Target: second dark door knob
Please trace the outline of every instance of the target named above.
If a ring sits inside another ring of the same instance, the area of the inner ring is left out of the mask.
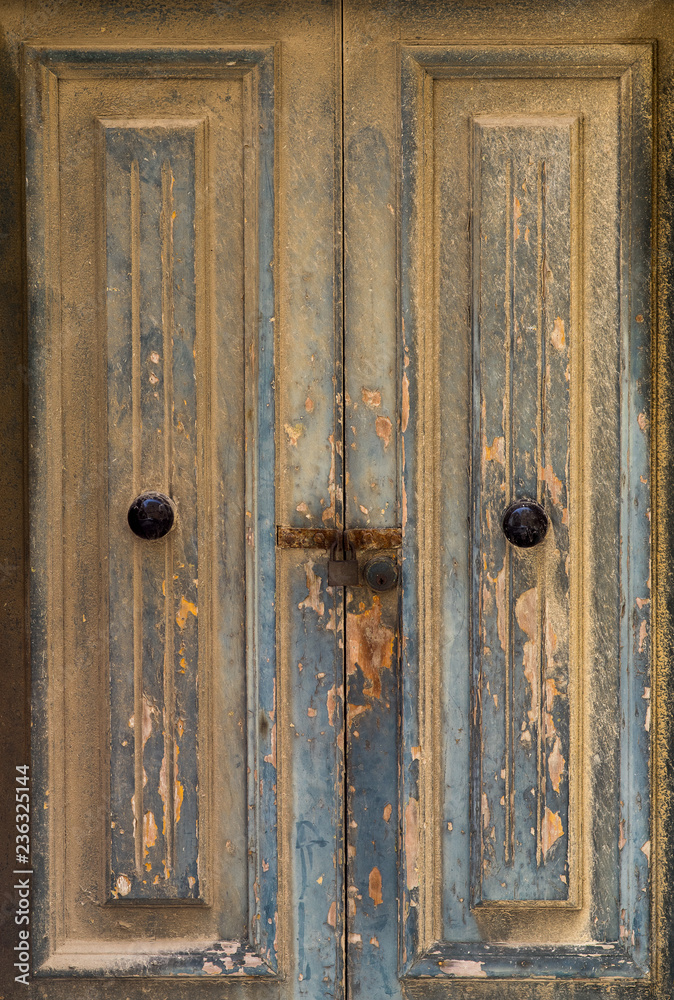
[[[163,537],[170,531],[174,521],[174,507],[170,498],[164,494],[157,492],[145,492],[136,497],[128,510],[128,522],[131,529],[138,537],[147,540],[155,540]]]
[[[535,501],[522,499],[514,502],[506,509],[503,519],[502,525],[505,536],[515,547],[526,548],[533,547],[541,542],[545,536],[548,529],[549,519],[543,507]]]

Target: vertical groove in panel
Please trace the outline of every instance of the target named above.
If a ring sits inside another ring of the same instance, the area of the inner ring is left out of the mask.
[[[164,479],[169,496],[172,495],[173,403],[173,333],[174,311],[173,288],[173,185],[174,181],[170,160],[164,160],[161,171],[162,205],[160,221],[162,278],[162,327],[164,390]],[[166,863],[169,870],[174,868],[175,773],[174,734],[175,714],[173,673],[174,669],[174,632],[172,618],[173,596],[173,534],[166,537],[165,554],[165,635],[164,666],[164,757],[166,794],[165,809],[166,851]]]
[[[545,305],[545,235],[546,215],[545,211],[546,181],[545,161],[540,160],[537,167],[537,212],[538,234],[537,279],[537,371],[538,382],[536,422],[536,469],[545,467],[545,331],[544,327]],[[536,645],[538,682],[537,727],[538,731],[536,741],[537,763],[536,830],[536,861],[538,866],[545,862],[542,846],[542,826],[546,784],[545,775],[545,744],[544,705],[545,677],[543,652],[544,632],[544,599],[545,575],[540,559],[536,564],[536,588],[537,600],[536,623],[537,641]],[[536,499],[541,505],[544,501],[542,477],[536,476]]]
[[[141,413],[140,324],[140,187],[138,162],[135,158],[131,163],[130,182],[130,204],[131,226],[130,236],[131,282],[132,360],[132,458],[133,491],[136,496],[140,489],[141,475],[141,444],[142,422]],[[133,540],[133,627],[134,649],[134,720],[141,720],[143,716],[142,706],[143,688],[142,552],[139,541]],[[140,879],[143,856],[143,724],[134,726],[135,765],[133,807],[133,820],[136,874]]]
[[[513,247],[514,228],[513,223],[513,163],[509,159],[506,164],[506,198],[505,287],[505,376],[506,398],[504,405],[505,469],[505,496],[507,504],[512,496],[512,397],[514,302],[514,291],[515,277]],[[505,861],[511,863],[514,853],[514,764],[513,741],[513,716],[512,581],[512,565],[510,548],[506,545],[504,578],[505,588],[504,602],[505,654]]]

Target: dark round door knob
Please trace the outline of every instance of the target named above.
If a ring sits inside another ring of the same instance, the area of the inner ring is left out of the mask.
[[[505,512],[502,524],[504,533],[509,542],[518,547],[523,548],[533,547],[542,541],[548,529],[549,521],[547,514],[541,505],[534,501],[528,500],[519,500],[512,503]]]
[[[398,580],[398,572],[396,563],[391,557],[380,557],[378,556],[371,559],[365,566],[363,572],[364,579],[368,586],[376,592],[385,592],[393,588],[396,584]]]
[[[170,530],[174,521],[174,507],[170,497],[158,492],[147,492],[141,494],[134,499],[128,511],[128,522],[131,529],[138,537],[148,540],[154,540],[164,537]]]

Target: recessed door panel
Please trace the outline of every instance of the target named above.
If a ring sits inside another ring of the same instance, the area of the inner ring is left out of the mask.
[[[246,698],[263,699],[272,693],[273,675],[247,695],[244,589],[225,582],[243,559],[244,440],[254,429],[242,419],[252,371],[245,368],[245,343],[256,331],[243,304],[246,268],[254,274],[274,205],[263,199],[256,210],[256,172],[274,167],[272,142],[247,155],[252,136],[273,123],[273,46],[250,50],[153,52],[151,74],[138,54],[42,48],[27,50],[29,101],[32,312],[34,342],[51,361],[34,409],[47,464],[35,481],[33,516],[50,523],[48,572],[34,595],[37,711],[43,722],[35,757],[46,809],[38,832],[46,849],[39,894],[49,911],[44,966],[140,970],[131,942],[144,934],[149,914],[133,904],[173,904],[153,911],[154,934],[183,941],[166,963],[169,969],[247,968],[270,972],[275,959],[266,931],[248,946],[247,777]],[[126,517],[134,498],[150,490],[171,497],[176,520],[165,538],[137,537]],[[189,958],[187,942],[207,938],[234,941],[221,956],[214,945]],[[69,958],[103,940],[100,957]],[[225,427],[241,442],[234,452],[225,451]],[[271,309],[256,284],[259,307]]]
[[[563,49],[414,49],[402,48],[402,128],[411,152],[403,179],[403,280],[419,375],[411,390],[408,474],[422,505],[435,496],[435,516],[410,543],[410,557],[424,563],[423,578],[409,581],[421,604],[432,607],[423,657],[404,658],[403,690],[418,709],[403,720],[404,806],[418,797],[419,829],[406,825],[402,841],[420,837],[414,878],[406,877],[410,902],[405,939],[416,950],[429,934],[426,957],[408,958],[409,974],[532,975],[512,941],[525,942],[539,972],[564,976],[645,975],[649,943],[648,545],[647,349],[650,158],[648,132],[651,63],[648,47],[597,48],[591,65]],[[528,549],[507,542],[502,523],[506,508],[517,499],[538,502],[550,523],[543,541]],[[417,283],[411,262],[423,263],[426,285]],[[434,458],[426,430],[437,426]],[[621,608],[634,592],[629,624]],[[443,872],[441,886],[430,874],[437,864]],[[403,622],[413,626],[403,595]]]
[[[572,275],[577,269],[578,228],[572,209],[578,201],[579,119],[532,117],[526,119],[477,116],[473,119],[472,253],[473,427],[473,491],[472,547],[475,561],[473,589],[474,714],[472,734],[476,842],[472,846],[475,883],[471,888],[474,903],[575,899],[576,883],[570,877],[569,855],[577,823],[569,809],[570,787],[577,777],[570,752],[579,686],[571,677],[570,572],[579,562],[569,545],[569,526],[577,515],[570,501],[570,460],[571,334],[579,325],[571,320]],[[503,529],[504,509],[515,500],[534,501],[546,508],[551,524],[536,548],[509,543]]]

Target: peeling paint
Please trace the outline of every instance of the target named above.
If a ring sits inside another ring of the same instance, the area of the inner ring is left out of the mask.
[[[563,775],[566,762],[561,752],[561,741],[558,736],[555,739],[553,749],[548,758],[548,765],[551,783],[555,792],[559,793],[561,780]]]
[[[149,811],[144,814],[143,821],[143,844],[145,848],[155,846],[158,830],[153,813]]]
[[[328,477],[328,492],[330,499],[330,505],[323,511],[322,518],[323,523],[326,524],[330,521],[335,521],[336,517],[336,504],[337,488],[335,479],[336,475],[336,458],[335,439],[333,434],[329,434],[328,440],[331,451],[331,462]]]
[[[349,613],[348,618],[347,643],[348,652],[347,661],[347,673],[352,674],[360,667],[367,682],[363,690],[364,696],[378,700],[381,696],[381,674],[383,670],[390,670],[395,636],[393,630],[381,622],[381,604],[378,596],[374,594],[372,607],[359,613]]]
[[[383,900],[382,891],[382,878],[379,868],[375,866],[372,869],[369,876],[368,888],[369,896],[373,900],[375,907],[382,904]]]
[[[302,423],[296,423],[294,426],[287,423],[284,426],[284,430],[287,436],[289,445],[296,448],[298,443],[299,438],[304,434],[304,427]]]
[[[546,855],[554,844],[564,833],[562,822],[558,813],[554,813],[546,806],[545,812],[541,826],[541,842],[543,854]]]
[[[551,343],[556,349],[560,350],[564,349],[566,343],[565,336],[565,328],[564,321],[561,317],[557,316],[554,323],[550,336]]]
[[[416,888],[419,883],[418,863],[419,841],[418,808],[418,799],[410,798],[405,809],[404,848],[405,846],[406,882],[408,890]]]
[[[131,888],[131,880],[124,873],[118,876],[116,883],[116,888],[120,895],[125,896],[130,892]]]
[[[381,404],[381,392],[378,390],[370,390],[366,388],[363,388],[361,394],[363,402],[370,408],[378,408]]]
[[[477,961],[467,960],[451,960],[438,963],[441,970],[445,975],[461,977],[473,977],[486,978],[487,974],[483,967],[483,963]]]
[[[527,635],[528,641],[524,643],[523,656],[525,678],[529,684],[531,695],[528,717],[530,723],[536,724],[538,716],[538,708],[540,701],[538,661],[538,636],[537,603],[538,599],[537,588],[533,587],[523,592],[516,601],[515,612],[518,623],[523,632]]]
[[[375,423],[375,430],[377,435],[384,443],[384,448],[387,449],[390,443],[392,431],[392,423],[389,417],[383,416],[377,416]]]
[[[621,818],[619,825],[619,841],[618,845],[620,850],[622,850],[627,842],[625,835],[625,820]]]
[[[324,603],[321,599],[322,578],[314,572],[314,562],[310,559],[305,565],[305,571],[307,590],[307,597],[297,605],[300,610],[307,609],[315,611],[321,618],[324,614]]]
[[[334,728],[335,724],[335,712],[337,708],[338,700],[343,702],[344,694],[344,690],[343,685],[334,685],[328,690],[326,704],[327,708],[329,725]]]
[[[194,617],[198,617],[198,609],[195,604],[186,600],[184,596],[181,596],[180,603],[180,607],[176,615],[176,623],[181,631],[185,630],[188,614],[192,614]]]
[[[562,481],[558,479],[553,470],[551,463],[544,467],[539,467],[539,480],[545,483],[549,492],[553,503],[558,505],[563,487]]]
[[[409,380],[406,372],[404,372],[402,380],[402,396],[401,419],[401,429],[404,434],[408,426],[410,409]]]

